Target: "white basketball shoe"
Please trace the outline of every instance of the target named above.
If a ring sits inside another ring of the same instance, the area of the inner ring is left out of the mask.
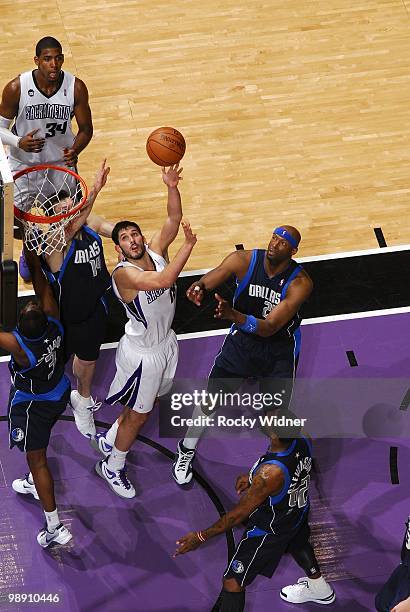
[[[104,458],[108,457],[111,453],[113,448],[107,441],[104,433],[97,433],[90,441],[91,445],[95,450],[99,451]]]
[[[49,532],[46,526],[41,530],[37,536],[37,541],[44,549],[54,542],[63,545],[69,542],[72,538],[72,534],[64,525],[60,523],[53,532]]]
[[[17,479],[12,482],[12,487],[14,491],[20,494],[25,494],[23,495],[31,494],[36,500],[40,500],[35,486],[33,482],[30,482],[31,474],[26,474],[24,478]]]
[[[122,470],[112,471],[107,468],[107,459],[99,461],[95,466],[95,469],[98,475],[105,480],[106,480],[112,490],[120,497],[128,499],[135,497],[136,493],[135,489],[131,482],[128,480],[125,466]]]
[[[192,463],[195,457],[196,451],[182,448],[182,441],[179,441],[178,443],[172,470],[172,474],[176,482],[180,485],[188,484],[192,480],[193,474]]]
[[[312,602],[319,604],[326,605],[332,604],[335,600],[335,594],[331,586],[326,581],[321,581],[320,587],[315,584],[318,581],[305,577],[301,577],[296,584],[290,585],[283,588],[280,593],[280,597],[287,602],[297,604]]]
[[[95,402],[93,398],[88,402],[81,396],[77,390],[73,390],[70,395],[70,402],[73,412],[75,421],[77,428],[82,435],[90,439],[96,435],[96,430],[93,413],[101,407],[102,402]]]

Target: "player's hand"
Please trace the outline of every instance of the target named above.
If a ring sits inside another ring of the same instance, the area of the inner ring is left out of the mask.
[[[410,610],[410,597],[402,601],[397,604],[392,608],[391,612],[409,612]]]
[[[177,548],[173,556],[173,558],[179,555],[184,554],[191,551],[196,549],[200,546],[201,542],[195,532],[189,532],[188,534],[180,538],[176,543],[178,547]]]
[[[238,495],[242,494],[244,491],[248,489],[250,485],[249,482],[249,478],[248,474],[240,474],[236,480],[235,489]]]
[[[231,306],[228,301],[222,298],[219,294],[215,293],[215,298],[218,303],[215,311],[214,318],[232,320],[233,310]]]
[[[72,167],[76,166],[78,160],[78,156],[74,149],[70,148],[65,148],[64,151],[64,161],[67,166],[71,166]]]
[[[190,286],[186,292],[186,297],[197,306],[201,305],[205,293],[204,284],[200,281],[196,281]]]
[[[20,139],[18,147],[26,152],[37,153],[41,152],[44,146],[45,142],[45,137],[35,136],[40,129],[35,129],[24,136]]]
[[[110,167],[106,167],[106,159],[104,159],[96,175],[94,186],[93,188],[97,194],[103,187],[104,187],[107,181],[108,174],[110,173]]]
[[[182,220],[181,224],[184,232],[185,238],[185,243],[191,247],[192,249],[195,244],[196,244],[197,240],[197,236],[193,233],[189,222],[184,220]]]
[[[180,175],[184,168],[179,168],[179,161],[177,164],[168,168],[168,170],[164,167],[162,167],[162,177],[163,181],[168,187],[175,188],[178,184],[180,180],[183,180],[183,177]]]

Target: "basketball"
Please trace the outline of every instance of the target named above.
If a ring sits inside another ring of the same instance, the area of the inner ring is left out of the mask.
[[[172,127],[162,127],[153,131],[149,136],[147,140],[146,147],[147,153],[150,159],[156,164],[160,166],[170,166],[179,162],[184,155],[186,147],[185,140],[181,133]]]

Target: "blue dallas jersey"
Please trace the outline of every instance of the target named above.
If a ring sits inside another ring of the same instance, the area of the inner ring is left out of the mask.
[[[287,450],[277,453],[269,451],[258,460],[251,469],[249,475],[249,482],[252,483],[253,478],[261,466],[267,464],[276,465],[282,470],[284,477],[284,483],[281,491],[276,496],[270,496],[249,516],[247,524],[248,538],[266,534],[285,535],[299,526],[306,515],[309,508],[309,496],[308,491],[312,461],[312,454],[310,442],[305,438],[299,438],[293,440]]]
[[[41,337],[34,339],[27,338],[21,334],[17,328],[12,332],[29,359],[30,365],[26,368],[19,366],[12,357],[9,366],[13,386],[21,401],[32,400],[58,400],[70,384],[68,379],[64,374],[63,328],[60,322],[52,317],[48,317],[48,327]]]
[[[251,260],[245,276],[241,281],[237,280],[237,287],[234,296],[233,305],[235,309],[247,315],[251,315],[260,319],[265,319],[274,308],[285,298],[288,287],[291,282],[303,268],[292,259],[287,269],[271,278],[267,275],[264,264],[266,250],[256,249],[252,252]],[[274,342],[286,339],[292,339],[295,332],[299,327],[301,319],[298,312],[284,327],[269,338],[261,338],[265,342]],[[261,339],[256,335],[254,338]]]
[[[98,302],[102,301],[107,312],[107,305],[105,299],[105,295],[111,285],[111,280],[105,262],[101,237],[85,224],[75,239],[73,239],[65,256],[60,271],[55,273],[51,272],[43,259],[42,262],[43,269],[52,287],[55,298],[59,305],[61,318],[64,324],[69,323],[79,323],[86,320],[92,316],[97,308]]]

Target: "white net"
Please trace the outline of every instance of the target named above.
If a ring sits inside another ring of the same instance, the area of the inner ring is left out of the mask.
[[[86,196],[86,186],[84,182],[78,175],[72,174],[64,168],[50,167],[43,166],[14,177],[14,204],[24,215],[16,214],[22,224],[24,232],[24,241],[28,249],[40,254],[49,255],[55,251],[61,251],[66,245],[66,228],[80,212],[81,206]]]

